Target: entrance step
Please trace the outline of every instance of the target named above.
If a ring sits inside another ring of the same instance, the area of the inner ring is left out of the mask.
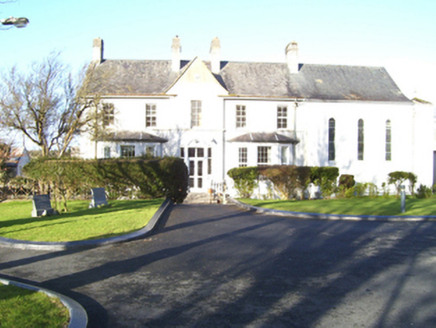
[[[203,204],[216,203],[217,201],[213,199],[213,195],[206,193],[194,192],[190,192],[187,196],[183,202],[185,204]]]

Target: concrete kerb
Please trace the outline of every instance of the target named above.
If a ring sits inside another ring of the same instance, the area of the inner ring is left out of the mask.
[[[173,203],[170,199],[166,199],[144,228],[129,234],[102,239],[66,242],[40,242],[19,240],[0,237],[0,247],[6,247],[19,249],[40,250],[56,251],[61,250],[81,248],[88,248],[129,241],[143,237],[150,233],[155,227],[160,218],[164,213]]]
[[[374,221],[397,222],[413,222],[432,221],[436,221],[436,216],[391,216],[353,215],[326,214],[316,213],[307,213],[295,212],[280,210],[270,209],[259,207],[254,206],[246,204],[234,199],[230,198],[228,201],[245,210],[261,214],[276,215],[276,216],[289,217],[301,219],[311,219],[334,220],[364,221]]]
[[[6,285],[13,285],[22,288],[36,291],[44,293],[50,297],[54,297],[59,299],[62,303],[68,309],[70,317],[69,328],[86,328],[88,321],[88,317],[86,312],[82,306],[77,302],[70,298],[64,295],[42,288],[14,281],[4,279],[0,278],[0,282]]]

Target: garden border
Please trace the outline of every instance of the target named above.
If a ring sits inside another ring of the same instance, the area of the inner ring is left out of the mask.
[[[124,242],[140,238],[152,232],[160,218],[164,213],[173,203],[172,199],[167,198],[153,216],[144,228],[129,234],[101,239],[65,242],[43,242],[19,240],[2,237],[0,237],[0,247],[4,247],[20,249],[37,250],[47,250],[51,251],[62,250],[77,248],[89,248]]]
[[[315,213],[308,213],[279,210],[258,207],[246,204],[232,198],[231,197],[228,201],[243,209],[257,213],[261,214],[265,214],[302,219],[311,219],[334,220],[364,221],[374,221],[397,222],[413,222],[432,221],[436,221],[436,216],[386,216],[364,215],[331,214]]]
[[[86,328],[88,321],[88,317],[85,309],[76,301],[66,296],[56,292],[43,288],[38,287],[31,285],[18,282],[2,278],[0,278],[0,282],[6,285],[12,285],[17,287],[44,293],[50,297],[54,297],[59,299],[62,303],[69,311],[70,320],[68,326],[70,328]]]

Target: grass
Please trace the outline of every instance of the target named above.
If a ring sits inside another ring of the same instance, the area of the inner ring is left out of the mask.
[[[62,242],[105,238],[129,233],[143,228],[148,222],[163,202],[163,199],[156,199],[152,200],[128,200],[110,201],[111,206],[98,208],[88,209],[89,201],[72,201],[68,203],[69,212],[54,216],[31,218],[32,205],[32,201],[15,201],[0,203],[0,236],[7,238],[34,241],[41,241]]]
[[[281,201],[283,200],[267,200],[245,199],[239,199],[240,201],[253,206],[287,211],[313,213],[334,214],[361,215],[394,216],[436,216],[436,198],[422,199],[406,198],[406,213],[401,213],[401,201],[395,197],[357,197],[359,198],[341,199],[307,200],[298,201],[292,200]]]
[[[0,327],[42,327],[46,328],[51,327],[67,327],[69,322],[69,310],[61,303],[59,299],[50,297],[44,293],[21,288],[9,285],[4,285],[0,283]]]

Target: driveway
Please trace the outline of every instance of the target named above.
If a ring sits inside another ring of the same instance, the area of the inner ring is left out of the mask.
[[[412,327],[436,327],[436,222],[367,222],[304,220],[276,217],[245,212],[231,205],[189,205],[175,205],[163,219],[156,233],[148,238],[99,248],[50,252],[0,248],[0,276],[38,285],[69,296],[82,304],[89,315],[89,327]]]

